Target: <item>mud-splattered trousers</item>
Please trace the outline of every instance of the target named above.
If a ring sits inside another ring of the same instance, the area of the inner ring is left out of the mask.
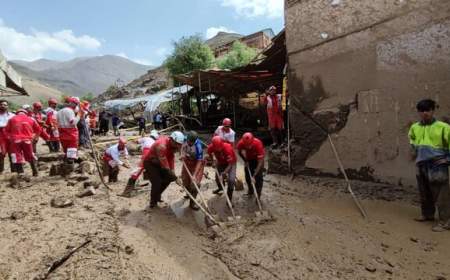
[[[433,218],[437,207],[440,223],[447,226],[450,226],[450,197],[449,174],[449,169],[448,164],[437,164],[432,160],[417,162],[416,169],[416,174],[417,182],[420,194],[422,215],[427,218]]]

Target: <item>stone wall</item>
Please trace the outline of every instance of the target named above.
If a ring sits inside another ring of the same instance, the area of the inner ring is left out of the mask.
[[[326,137],[320,129],[305,117],[301,111],[310,114],[329,130],[345,165],[352,177],[407,185],[414,184],[414,164],[408,160],[408,142],[407,133],[410,125],[417,120],[415,105],[418,100],[427,97],[437,100],[440,105],[437,115],[440,119],[450,117],[450,0],[287,0],[285,13],[287,46],[289,61],[289,91],[291,95],[291,120],[295,120],[293,127],[296,148],[293,157],[294,171],[300,172],[313,170],[331,174],[338,174],[337,165]]]

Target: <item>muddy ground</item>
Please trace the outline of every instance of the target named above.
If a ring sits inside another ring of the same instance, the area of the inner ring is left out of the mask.
[[[228,227],[216,237],[205,227],[203,214],[190,210],[180,187],[173,182],[162,196],[169,207],[146,210],[149,194],[145,191],[130,200],[116,195],[121,192],[131,170],[121,170],[120,182],[110,185],[112,192],[101,186],[95,195],[81,198],[75,196],[83,190],[83,179],[78,175],[68,178],[47,176],[50,162],[41,162],[41,176],[12,189],[7,181],[0,181],[0,279],[39,279],[54,261],[86,240],[93,240],[49,275],[48,279],[450,279],[450,232],[434,233],[430,230],[432,224],[420,224],[411,220],[419,214],[415,189],[354,181],[353,186],[370,216],[367,221],[362,218],[347,192],[345,183],[338,179],[303,177],[293,178],[275,175],[266,175],[263,199],[263,205],[275,217],[274,221],[258,224],[253,220],[256,203],[243,197],[244,191],[234,193],[236,210],[243,220],[238,226]],[[215,186],[211,179],[204,179],[203,190],[211,208],[224,219],[231,214],[226,210],[224,197],[216,197],[211,193]],[[55,196],[73,200],[73,205],[65,208],[52,208],[51,201]],[[139,156],[133,156],[131,162],[136,163]],[[207,168],[210,178],[214,172]],[[40,146],[43,153],[46,147]],[[241,177],[244,171],[238,170]]]

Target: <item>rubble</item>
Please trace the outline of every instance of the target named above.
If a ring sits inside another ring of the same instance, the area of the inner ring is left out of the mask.
[[[64,208],[68,207],[73,206],[74,203],[73,200],[69,199],[65,197],[54,197],[56,198],[52,198],[50,202],[50,205],[55,208]]]

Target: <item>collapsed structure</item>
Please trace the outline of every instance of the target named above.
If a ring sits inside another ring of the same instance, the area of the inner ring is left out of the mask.
[[[449,117],[450,97],[448,93],[450,61],[450,23],[449,17],[450,2],[445,0],[395,1],[338,1],[321,0],[313,1],[286,0],[285,10],[286,36],[289,65],[288,83],[291,100],[290,118],[297,124],[292,127],[294,142],[297,148],[293,150],[292,161],[294,172],[313,170],[323,173],[338,174],[338,170],[325,134],[301,112],[310,114],[330,131],[346,167],[353,178],[366,179],[399,184],[413,184],[415,177],[414,164],[408,160],[409,146],[407,133],[411,123],[417,120],[415,105],[421,98],[433,98],[439,103],[438,118]]]

